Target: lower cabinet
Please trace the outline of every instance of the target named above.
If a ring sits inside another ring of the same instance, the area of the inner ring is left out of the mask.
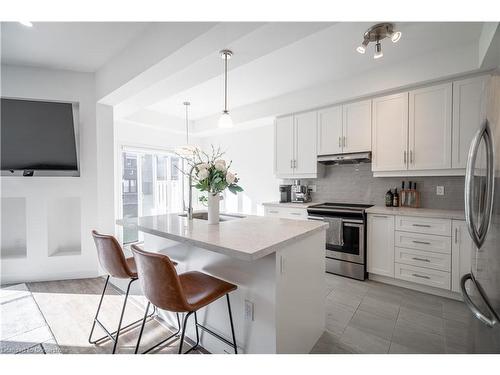
[[[390,215],[369,214],[368,216],[367,249],[367,268],[368,272],[389,277],[394,277],[394,216]]]
[[[451,290],[454,292],[460,292],[460,280],[463,275],[471,272],[471,259],[473,247],[473,243],[468,232],[465,221],[459,220],[452,220],[452,230],[453,234],[451,267],[452,279]]]
[[[460,280],[463,275],[470,272],[472,243],[464,220],[441,219],[420,217],[408,217],[396,215],[388,215],[368,214],[368,232],[367,255],[368,273],[383,276],[460,293]]]
[[[303,208],[284,207],[274,206],[265,206],[265,216],[271,216],[290,219],[307,220],[307,209]]]

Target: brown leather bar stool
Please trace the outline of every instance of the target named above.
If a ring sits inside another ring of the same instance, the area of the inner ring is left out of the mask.
[[[114,343],[112,354],[115,354],[119,338],[120,332],[144,320],[140,319],[131,323],[124,327],[121,327],[123,319],[131,284],[138,279],[135,261],[133,257],[125,258],[122,248],[114,236],[101,234],[93,229],[92,234],[97,250],[99,262],[104,270],[108,273],[92,326],[88,341],[92,344],[96,344],[107,338],[111,339]],[[128,284],[123,305],[117,330],[111,333],[99,320],[98,317],[108,283],[111,276],[118,278],[130,280]],[[103,329],[106,335],[96,340],[92,340],[92,336],[95,328],[96,323]],[[153,316],[156,310],[155,306],[152,313],[148,315],[146,310],[145,318],[149,318]],[[179,327],[178,333],[180,331],[180,322],[178,317]]]
[[[148,301],[135,352],[138,352],[142,335],[150,303],[160,309],[178,313],[187,313],[184,318],[178,353],[181,354],[188,318],[194,313],[196,333],[196,344],[184,354],[188,353],[199,345],[199,328],[214,336],[228,345],[233,347],[235,354],[237,354],[237,348],[230,303],[229,293],[237,289],[236,285],[230,283],[201,272],[194,271],[177,274],[173,263],[168,256],[160,254],[147,252],[132,244],[131,248],[136,262],[138,274],[143,291]],[[232,338],[232,342],[223,337],[204,326],[198,323],[196,312],[207,305],[226,295]],[[167,341],[175,335],[173,335],[146,351],[151,350]]]

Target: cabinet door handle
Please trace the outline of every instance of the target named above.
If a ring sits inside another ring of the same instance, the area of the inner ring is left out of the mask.
[[[294,169],[298,168],[297,167],[297,162],[294,158],[293,165]]]
[[[379,215],[373,215],[373,217],[380,218],[387,218],[387,216]]]
[[[412,276],[425,279],[430,279],[430,277],[428,276],[416,274],[414,274],[416,273],[412,274]]]
[[[344,135],[343,140],[343,146],[345,149],[346,145],[346,138]]]
[[[290,163],[290,168],[293,169],[293,161],[291,158]]]
[[[414,151],[410,150],[410,163],[413,164],[413,152]]]
[[[338,141],[338,146],[339,148],[343,146],[342,145],[341,136],[339,136]]]
[[[425,258],[422,258],[414,257],[411,259],[419,261],[430,262],[430,260]]]
[[[431,245],[431,243],[429,242],[414,240],[411,242],[418,244]]]
[[[455,230],[455,244],[458,244],[458,227],[456,227]]]
[[[423,224],[412,224],[413,226],[420,227],[431,228],[431,225]]]
[[[405,149],[403,153],[404,155],[404,164],[408,163],[407,162],[407,152]]]

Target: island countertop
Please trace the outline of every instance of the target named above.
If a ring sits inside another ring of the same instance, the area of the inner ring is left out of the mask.
[[[140,231],[189,245],[195,246],[243,260],[251,261],[264,257],[284,247],[288,244],[316,232],[324,230],[328,227],[327,223],[315,221],[284,219],[283,218],[248,215],[230,220],[221,222],[217,225],[209,225],[206,220],[194,219],[190,221],[184,216],[172,213],[170,214],[140,217],[126,220],[126,225],[134,225]],[[124,220],[117,220],[118,225],[124,225]]]

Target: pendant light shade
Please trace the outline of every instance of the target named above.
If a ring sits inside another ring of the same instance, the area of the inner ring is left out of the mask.
[[[224,59],[224,109],[222,114],[219,120],[218,125],[219,128],[232,128],[234,125],[228,110],[227,105],[227,62],[232,56],[232,51],[226,49],[219,52],[222,59]]]

